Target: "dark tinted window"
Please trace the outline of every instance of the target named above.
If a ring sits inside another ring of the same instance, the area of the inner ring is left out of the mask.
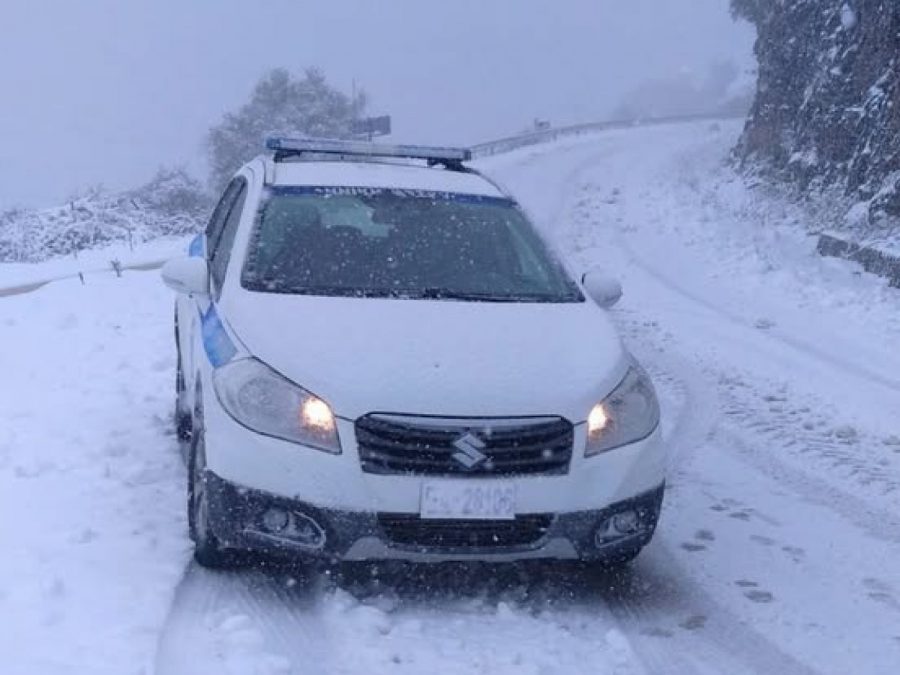
[[[216,206],[206,228],[205,232],[207,239],[207,251],[212,251],[221,233],[223,225],[243,179],[237,178],[230,182]]]
[[[238,192],[225,220],[218,242],[212,252],[210,260],[210,271],[217,290],[221,289],[231,254],[235,236],[240,222],[246,199],[247,191],[247,182],[240,178],[238,185]]]
[[[270,292],[325,295],[416,297],[503,301],[580,302],[581,294],[513,201],[507,199],[431,192],[359,188],[275,188],[264,201],[250,246],[242,283],[249,289]]]

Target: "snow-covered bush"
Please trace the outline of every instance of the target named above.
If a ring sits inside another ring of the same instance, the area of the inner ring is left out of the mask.
[[[136,244],[163,236],[187,234],[202,228],[211,202],[197,181],[180,169],[162,169],[151,181],[135,190],[110,194],[96,187],[61,206],[35,210],[16,209],[0,213],[0,262],[35,262],[117,242]]]
[[[151,181],[126,195],[143,208],[174,217],[187,217],[193,219],[204,216],[210,206],[210,198],[199,181],[191,176],[183,168],[161,168]]]

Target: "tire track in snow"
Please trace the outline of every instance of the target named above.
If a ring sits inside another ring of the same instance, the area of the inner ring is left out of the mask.
[[[676,553],[686,528],[671,534],[664,527],[636,564],[635,581],[652,584],[645,592],[611,599],[610,606],[621,618],[621,626],[635,625],[643,630],[626,630],[650,672],[671,673],[700,672],[711,663],[717,663],[716,649],[721,649],[735,662],[722,661],[708,672],[760,672],[809,673],[816,672],[769,639],[707,591],[708,583],[680,565]],[[692,466],[695,455],[677,448],[680,443],[698,441],[695,451],[725,451],[752,472],[816,508],[826,509],[854,525],[858,530],[880,542],[900,543],[900,520],[890,512],[877,509],[846,491],[838,490],[811,475],[781,463],[767,450],[771,445],[765,431],[748,432],[735,426],[730,418],[710,414],[696,406],[722,406],[722,396],[716,397],[716,372],[694,366],[667,351],[655,353],[645,344],[641,352],[659,382],[662,378],[661,397],[665,403],[673,387],[684,399],[677,413],[708,421],[683,424],[677,419],[672,434],[681,462],[672,467],[681,476],[671,493],[663,518],[679,510],[678,502],[695,503],[698,491],[707,498],[711,506],[729,502],[734,495],[716,495],[728,482],[704,487],[704,475]],[[693,636],[682,639],[676,651],[671,648],[672,628],[658,626],[673,614],[702,619],[703,640],[695,648],[689,644]],[[700,653],[709,649],[696,666],[687,667],[678,657],[685,651]],[[778,527],[778,523],[753,508],[753,520]],[[719,578],[726,568],[713,568],[714,581],[730,585],[729,578]],[[671,595],[666,601],[652,595],[658,590]],[[674,437],[679,433],[685,433],[681,440]],[[781,550],[802,550],[792,546]],[[888,602],[894,597],[887,592]]]
[[[630,583],[613,586],[605,595],[607,604],[632,643],[638,656],[652,675],[682,675],[686,673],[731,674],[781,673],[795,675],[815,675],[816,671],[781,649],[765,636],[713,598],[680,567],[666,542],[661,539],[648,548],[635,564]],[[659,626],[680,619],[678,629]],[[685,628],[693,620],[700,619],[698,628]]]
[[[873,537],[894,542],[900,541],[900,518],[888,508],[873,504],[779,458],[772,450],[777,448],[815,454],[834,459],[835,465],[851,466],[851,477],[866,486],[882,486],[881,496],[892,495],[898,488],[898,478],[879,464],[870,465],[851,444],[843,444],[817,430],[803,428],[806,418],[792,419],[787,413],[768,415],[747,404],[747,398],[765,402],[766,394],[752,390],[752,384],[743,384],[751,391],[738,398],[733,391],[733,378],[724,374],[718,367],[706,364],[693,368],[686,359],[648,341],[640,332],[640,324],[630,319],[623,327],[623,333],[635,341],[634,346],[658,384],[670,380],[676,384],[684,400],[676,412],[673,428],[664,434],[673,451],[669,468],[676,477],[691,469],[692,459],[699,448],[713,444],[730,449],[741,461],[786,487],[806,501],[833,511]],[[758,439],[756,443],[748,442],[748,436]],[[690,475],[681,480],[692,480],[696,476]],[[672,411],[665,418],[672,419]]]
[[[772,415],[753,408],[747,401],[765,401],[767,393],[755,390],[755,385],[731,374],[720,364],[702,364],[702,368],[711,382],[710,389],[719,388],[716,414],[722,417],[721,427],[731,430],[729,437],[736,447],[744,449],[737,454],[773,479],[788,485],[799,495],[838,513],[873,536],[895,542],[900,532],[900,519],[888,508],[868,503],[863,499],[778,459],[771,451],[752,450],[744,438],[747,434],[764,437],[768,448],[779,447],[797,454],[815,454],[830,462],[831,469],[847,466],[849,475],[845,478],[870,489],[874,486],[881,486],[880,499],[900,490],[900,481],[896,475],[878,463],[876,458],[862,456],[849,443],[842,445],[814,430],[801,428],[803,420],[796,419],[792,428],[784,415]],[[733,325],[741,328],[745,336],[728,334],[732,347],[738,339],[748,352],[756,352],[774,342],[789,345],[794,362],[817,361],[826,367],[832,365],[870,387],[886,387],[893,394],[893,381],[882,376],[869,377],[867,369],[850,364],[841,359],[833,361],[819,349],[806,355],[801,341],[761,332],[726,310],[721,310],[721,315]],[[649,267],[627,243],[621,242],[623,249],[635,265],[666,289],[720,316],[720,309],[692,294],[670,286],[665,277]],[[749,390],[740,397],[735,393],[733,384],[736,380]],[[640,331],[632,327],[629,334],[646,343],[646,339],[638,338]],[[695,396],[704,396],[708,402],[710,397],[695,390]],[[675,367],[684,378],[685,367]],[[829,494],[828,500],[817,495]]]
[[[617,244],[628,257],[631,263],[668,290],[679,295],[693,304],[710,311],[718,320],[729,323],[758,337],[761,335],[788,347],[794,352],[794,358],[798,360],[813,358],[831,368],[840,370],[855,379],[862,380],[871,384],[877,384],[895,394],[900,394],[900,380],[888,377],[867,367],[821,349],[814,345],[784,333],[773,328],[761,334],[753,325],[738,315],[692,292],[655,268],[644,260],[617,230],[618,237]]]
[[[893,543],[900,543],[900,518],[890,511],[877,507],[854,495],[814,476],[779,460],[769,452],[761,451],[746,440],[745,434],[723,428],[721,435],[724,440],[723,446],[733,448],[735,456],[744,463],[800,496],[805,502],[824,508],[837,514],[873,538]]]
[[[809,675],[816,672],[784,651],[704,590],[704,586],[677,564],[672,550],[678,543],[667,541],[667,532],[659,530],[654,541],[618,583],[609,583],[604,595],[608,606],[635,647],[635,651],[649,673],[668,675],[687,673],[793,673]],[[641,341],[634,345],[658,384],[663,405],[669,402],[668,417],[675,422],[664,434],[672,449],[670,468],[676,478],[669,490],[668,508],[664,508],[663,518],[673,517],[672,501],[697,490],[697,475],[692,469],[695,454],[713,447],[720,435],[719,403],[715,387],[704,374],[671,350]],[[674,617],[681,617],[685,623],[702,616],[702,630],[676,634],[672,628],[660,627],[660,623],[671,623]],[[674,397],[680,397],[676,410],[671,407]],[[673,639],[679,646],[673,649]]]
[[[560,576],[557,566],[501,567],[477,565],[429,566],[391,566],[355,565],[336,568],[335,575],[317,575],[309,588],[284,583],[285,575],[275,571],[213,574],[192,566],[185,577],[166,633],[160,643],[157,673],[163,675],[252,672],[268,675],[314,673],[421,672],[440,663],[440,672],[529,672],[566,673],[593,672],[598,668],[623,675],[643,675],[637,661],[624,639],[614,632],[607,611],[588,615],[596,631],[589,640],[577,635],[562,617],[569,617],[569,604],[560,597],[572,597],[572,582]],[[243,671],[254,656],[244,648],[255,649],[254,670]]]
[[[290,573],[255,571],[214,572],[206,570],[191,562],[179,587],[157,650],[156,675],[241,675],[244,671],[262,675],[333,672],[329,666],[330,652],[323,640],[324,636],[315,634],[313,590],[300,583],[294,583]]]

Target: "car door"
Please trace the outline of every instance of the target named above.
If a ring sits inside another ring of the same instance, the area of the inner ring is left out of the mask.
[[[210,268],[211,296],[190,296],[183,299],[184,304],[179,313],[179,326],[190,326],[190,330],[180,331],[183,364],[189,395],[193,395],[194,377],[200,366],[196,359],[203,358],[201,322],[210,310],[210,305],[217,299],[221,286],[221,281],[216,284],[214,273],[220,261],[228,259],[222,252],[233,243],[233,232],[228,241],[223,241],[223,234],[240,216],[246,196],[247,182],[241,175],[230,182],[215,209],[206,229],[191,245],[191,255],[204,255]]]

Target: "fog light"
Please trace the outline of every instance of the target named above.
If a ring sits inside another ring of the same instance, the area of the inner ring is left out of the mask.
[[[602,521],[595,531],[594,540],[595,546],[599,548],[603,547],[604,545],[617,538],[618,536],[613,529],[611,519],[607,519]]]
[[[597,528],[594,535],[594,543],[596,547],[601,548],[623,538],[638,533],[641,528],[641,519],[639,513],[635,510],[627,510],[616,514],[609,518],[602,521]]]
[[[632,510],[628,510],[617,514],[612,519],[612,526],[617,533],[624,535],[633,534],[639,529],[640,523],[640,519],[636,511]]]
[[[246,533],[258,535],[282,546],[295,546],[311,550],[320,550],[326,545],[326,533],[323,527],[311,516],[299,511],[290,511],[272,506],[245,528]]]
[[[284,510],[277,508],[270,508],[262,515],[262,522],[263,526],[268,532],[275,533],[279,533],[285,530],[288,526],[290,522],[289,514]]]

